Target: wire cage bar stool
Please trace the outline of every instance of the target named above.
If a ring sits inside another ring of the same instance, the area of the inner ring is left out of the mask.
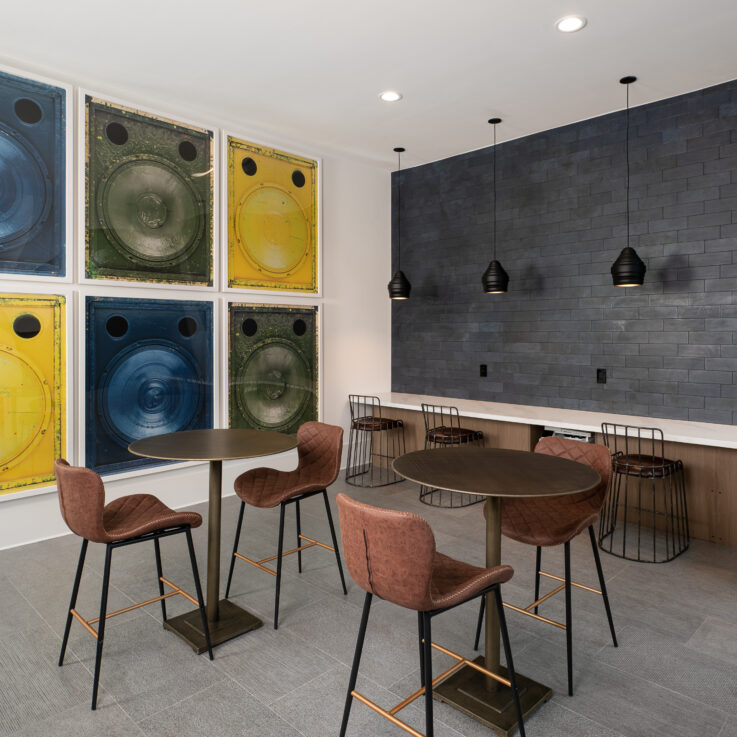
[[[425,437],[424,448],[447,447],[460,447],[466,445],[483,446],[483,431],[461,427],[458,409],[454,406],[421,404],[425,428]],[[463,494],[425,486],[420,486],[420,501],[428,505],[444,507],[458,507],[469,506],[484,501],[486,497],[479,495]]]
[[[671,460],[665,457],[664,439],[662,429],[602,423],[603,439],[612,456],[612,473],[609,489],[600,520],[599,547],[606,552],[632,561],[658,563],[670,561],[685,551],[689,546],[690,538],[683,464],[681,460]]]
[[[391,466],[392,460],[406,453],[404,425],[402,420],[383,417],[380,399],[376,396],[350,394],[349,401],[351,420],[345,478],[346,483],[356,486],[367,487],[378,487],[400,482],[402,478],[395,474]]]

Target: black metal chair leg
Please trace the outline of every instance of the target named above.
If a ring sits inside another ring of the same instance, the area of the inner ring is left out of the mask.
[[[282,563],[283,542],[285,507],[284,502],[280,506],[280,518],[277,559],[276,586],[275,596],[274,619],[274,630],[278,629],[279,604]]]
[[[106,617],[107,602],[109,583],[111,560],[113,547],[108,542],[106,550],[103,577],[99,618],[97,634],[97,642],[93,681],[93,688],[91,709],[96,711],[99,682],[100,667],[104,640]]]
[[[571,600],[571,580],[570,557],[570,542],[564,543],[565,575],[565,600],[566,638],[567,660],[568,690],[569,696],[573,696],[572,656],[572,631]]]
[[[432,650],[431,615],[427,612],[423,612],[423,639],[424,657],[423,657],[425,689],[425,715],[426,727],[425,731],[426,737],[434,737],[433,710],[432,661]]]
[[[614,647],[618,647],[611,610],[600,560],[595,534],[592,526],[589,526],[589,533],[601,590]]]
[[[326,490],[322,492],[329,524],[331,534],[332,542],[334,549],[344,595],[347,595],[347,590],[343,571],[339,549],[337,540],[333,521],[329,503]]]
[[[301,547],[301,525],[300,506],[300,502],[298,499],[295,504],[296,510],[296,520],[297,542],[297,548]],[[301,573],[302,571],[302,553],[299,549],[297,553],[298,563],[298,572]]]
[[[424,649],[423,639],[424,641],[424,625],[422,612],[418,612],[418,624],[419,646],[420,668],[420,674],[421,686],[424,687],[425,683]]]
[[[477,650],[479,649],[479,645],[481,632],[484,618],[486,601],[485,600],[485,596],[482,596],[480,602],[479,612],[474,645],[474,649]]]
[[[365,597],[363,611],[357,639],[349,682],[344,710],[339,737],[345,737],[350,712],[353,699],[352,693],[355,688],[360,661],[362,653],[369,614],[373,595],[367,592]]]
[[[241,503],[234,541],[233,549],[233,553],[231,557],[229,573],[226,587],[225,598],[228,598],[236,559],[235,554],[237,552],[243,519],[245,506],[245,502],[242,501]]]
[[[497,585],[494,590],[499,620],[500,632],[504,649],[508,672],[517,718],[519,733],[520,737],[526,737],[521,706],[512,655],[501,593],[500,589]]]
[[[209,630],[198,569],[191,533],[191,530],[188,526],[185,530],[193,575],[204,634],[210,660],[213,660],[213,655]]]
[[[539,598],[540,582],[541,558],[541,546],[537,546],[536,551],[536,560],[535,583],[535,588],[534,599],[536,602]],[[537,605],[534,609],[534,613],[537,614],[538,613],[538,609]]]
[[[164,595],[164,589],[162,580],[163,572],[162,566],[159,539],[154,537],[155,558],[156,560],[157,580],[160,597]],[[162,618],[164,622],[167,620],[166,605],[165,599],[161,598],[160,602],[162,611]]]
[[[73,617],[71,610],[75,608],[78,595],[85,558],[89,540],[83,539],[76,572],[70,601],[68,614],[63,637],[58,665],[62,667]]]

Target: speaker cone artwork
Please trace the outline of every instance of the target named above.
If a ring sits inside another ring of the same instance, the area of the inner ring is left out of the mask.
[[[317,161],[228,137],[228,286],[233,287],[310,292],[317,293]]]
[[[0,494],[54,482],[53,461],[66,453],[65,318],[65,300],[62,296],[3,294],[0,299],[0,426]]]
[[[293,307],[269,305],[253,305],[230,303],[229,308],[229,418],[231,427],[262,429],[293,433],[305,422],[317,419],[318,381],[317,324],[317,307],[307,306]]]
[[[60,277],[65,275],[65,226],[66,152],[65,138],[66,94],[64,89],[0,71],[0,272]]]
[[[134,440],[155,435],[183,430],[212,427],[213,421],[213,307],[211,302],[87,297],[86,306],[87,341],[86,348],[86,465],[103,473],[163,463],[129,454],[127,447]]]
[[[213,131],[191,127],[87,96],[85,105],[87,158],[85,277],[92,278],[205,285],[212,285],[213,229]]]

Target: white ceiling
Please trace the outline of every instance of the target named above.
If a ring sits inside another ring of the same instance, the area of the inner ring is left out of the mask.
[[[7,0],[0,16],[0,61],[41,71],[152,107],[189,113],[205,124],[229,124],[244,134],[268,130],[276,137],[357,156],[390,167],[395,164],[393,146],[406,146],[403,165],[413,166],[490,144],[489,116],[500,115],[499,142],[624,108],[624,90],[617,80],[626,73],[639,76],[630,93],[633,106],[737,78],[737,0],[727,0],[431,0],[219,0],[129,0],[120,3],[94,0]],[[576,34],[562,34],[554,28],[554,20],[572,12],[588,17],[588,26]],[[382,103],[376,95],[386,88],[401,90],[405,99],[395,104]]]

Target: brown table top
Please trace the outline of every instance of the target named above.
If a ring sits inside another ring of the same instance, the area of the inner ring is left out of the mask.
[[[533,497],[561,495],[587,491],[597,486],[601,481],[600,475],[591,467],[566,459],[540,453],[502,449],[468,446],[451,448],[437,448],[411,452],[394,460],[392,466],[399,475],[416,483],[445,490],[489,496],[510,497]]]
[[[231,429],[203,429],[175,432],[136,440],[127,447],[130,452],[140,456],[168,460],[210,461],[243,459],[274,454],[290,450],[297,446],[296,436],[271,431],[229,428]]]

